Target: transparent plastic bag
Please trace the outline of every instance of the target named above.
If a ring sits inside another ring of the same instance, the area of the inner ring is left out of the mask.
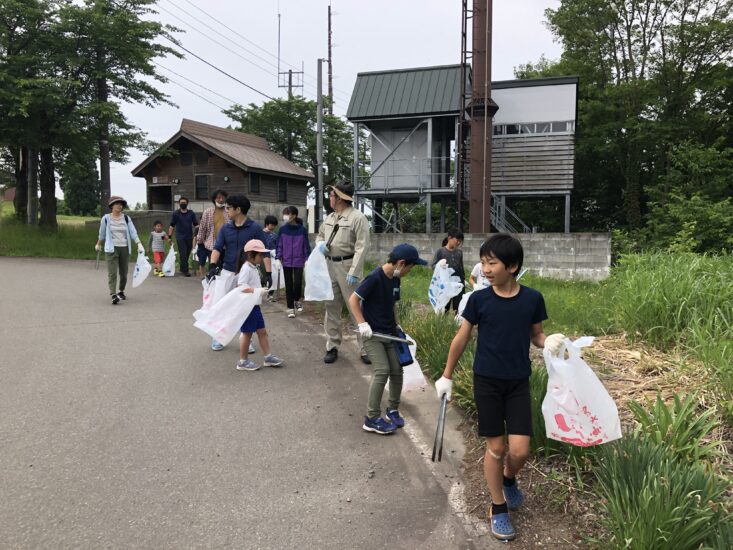
[[[334,296],[325,256],[318,249],[314,249],[307,260],[304,269],[305,284],[304,297],[304,301],[329,301],[334,299]]]
[[[143,254],[138,254],[134,270],[133,277],[132,287],[135,288],[141,285],[151,272],[152,267],[147,257]]]
[[[253,308],[261,302],[261,295],[256,288],[254,293],[244,293],[241,288],[235,288],[228,293],[223,298],[206,310],[202,309],[196,311],[193,315],[196,320],[193,326],[203,331],[223,345],[227,345],[239,331],[240,327],[251,312]]]
[[[463,281],[458,277],[454,275],[454,270],[447,266],[436,265],[428,291],[429,300],[436,314],[442,314],[446,306],[452,298],[458,295],[464,287]]]
[[[162,268],[165,277],[171,277],[175,275],[175,268],[176,254],[175,249],[171,246],[168,253],[165,258]]]
[[[545,348],[544,358],[548,373],[548,385],[547,392],[542,404],[542,412],[544,417],[547,437],[577,446],[592,446],[612,441],[622,437],[621,427],[616,405],[599,379],[581,357],[581,349],[592,344],[594,337],[583,337],[573,341],[565,339],[563,348],[557,356],[553,355]],[[566,349],[569,357],[564,359]]]
[[[279,259],[272,259],[271,264],[272,274],[271,272],[272,280],[272,285],[269,290],[277,290],[285,288],[284,271],[282,263]],[[274,258],[275,250],[271,251],[271,257]]]

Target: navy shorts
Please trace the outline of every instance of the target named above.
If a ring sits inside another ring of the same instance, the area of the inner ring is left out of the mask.
[[[506,434],[532,436],[531,400],[529,382],[528,378],[509,380],[485,377],[474,373],[474,395],[478,416],[479,436],[484,437],[498,437]]]
[[[243,333],[253,333],[260,329],[265,329],[265,322],[259,306],[255,306],[250,314],[246,319],[241,327],[240,331]]]
[[[197,248],[197,252],[196,253],[199,265],[204,266],[210,257],[211,253],[205,246],[204,244],[199,244]]]

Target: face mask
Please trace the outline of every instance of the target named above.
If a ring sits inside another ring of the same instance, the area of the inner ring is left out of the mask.
[[[223,208],[225,205],[225,203],[221,203],[217,202],[214,204],[219,208]]]
[[[284,215],[282,219],[284,223],[289,223],[290,221],[290,217],[285,215]]]
[[[401,273],[402,272],[398,269],[395,269],[393,272],[393,276],[399,278]]]
[[[186,210],[188,205],[186,204],[188,203],[181,203],[180,205],[180,209],[182,210]]]

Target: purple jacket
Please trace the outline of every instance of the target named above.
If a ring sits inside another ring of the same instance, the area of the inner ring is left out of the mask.
[[[303,225],[297,224],[296,225],[288,224],[280,227],[277,245],[277,258],[281,260],[284,267],[295,268],[303,268],[307,259],[310,254],[310,248],[307,231]]]

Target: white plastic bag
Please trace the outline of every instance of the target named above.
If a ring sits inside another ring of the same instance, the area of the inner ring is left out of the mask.
[[[202,280],[203,291],[202,302],[202,310],[207,310],[223,298],[234,286],[236,282],[236,278],[232,272],[228,271],[224,271],[207,282],[207,279]]]
[[[403,368],[403,381],[402,392],[408,392],[424,388],[428,384],[418,362],[416,353],[417,347],[415,340],[406,334],[405,336],[409,343],[409,347],[413,358],[413,363]]]
[[[305,282],[304,301],[329,301],[334,299],[332,285],[325,257],[318,249],[314,249],[307,260],[304,269]]]
[[[616,405],[599,379],[581,357],[581,348],[591,345],[594,337],[581,337],[574,342],[566,338],[563,347],[558,356],[554,356],[545,348],[544,358],[548,373],[548,385],[547,392],[542,404],[542,411],[545,421],[547,437],[577,446],[590,446],[605,443],[622,437],[621,427]],[[568,352],[568,360],[563,357],[566,348]]]
[[[271,264],[272,274],[271,272],[272,280],[272,285],[270,290],[277,290],[286,288],[285,287],[284,271],[282,263],[279,259],[272,259]],[[275,251],[271,251],[271,257],[274,258]]]
[[[261,302],[261,295],[256,288],[254,293],[244,293],[241,288],[235,288],[219,301],[206,310],[202,309],[195,311],[193,315],[196,320],[194,326],[205,332],[223,345],[227,345],[237,333],[245,320],[249,315],[254,307]]]
[[[165,258],[162,268],[165,277],[171,277],[175,275],[175,264],[176,254],[175,249],[171,246],[168,253]]]
[[[134,270],[133,277],[132,287],[135,288],[139,286],[146,279],[150,273],[152,269],[151,265],[147,257],[143,254],[138,254]]]
[[[463,288],[464,284],[459,277],[455,276],[453,268],[446,266],[442,266],[438,264],[435,268],[428,291],[429,300],[436,314],[443,314],[445,307],[451,299],[459,294]]]

